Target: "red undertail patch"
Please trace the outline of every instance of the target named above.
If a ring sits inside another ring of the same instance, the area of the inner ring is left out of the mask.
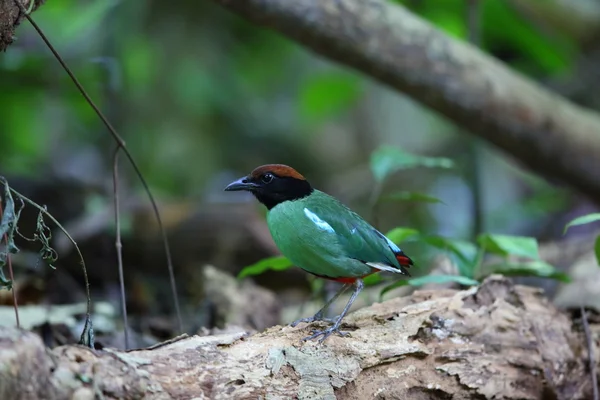
[[[407,256],[405,254],[399,253],[401,254],[396,254],[395,256],[400,265],[408,268],[413,265],[413,261]]]

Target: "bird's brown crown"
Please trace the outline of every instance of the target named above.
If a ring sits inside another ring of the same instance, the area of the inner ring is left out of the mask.
[[[281,178],[291,178],[301,180],[306,180],[303,175],[299,173],[293,168],[283,164],[266,164],[268,165],[263,165],[256,168],[251,172],[250,176],[255,179],[259,178],[263,175],[269,172]]]

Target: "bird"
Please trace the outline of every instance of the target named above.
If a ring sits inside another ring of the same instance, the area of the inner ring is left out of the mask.
[[[329,328],[321,330],[312,330],[311,335],[302,339],[305,341],[319,338],[319,344],[334,333],[345,337],[349,334],[340,330],[341,323],[358,295],[364,287],[363,277],[382,271],[392,272],[409,277],[407,269],[413,266],[413,260],[402,251],[399,247],[360,216],[334,197],[312,187],[305,177],[289,166],[282,164],[268,164],[257,167],[248,175],[234,181],[225,187],[224,191],[248,191],[267,208],[266,221],[272,237],[279,250],[292,264],[317,277],[335,281],[343,284],[339,291],[312,317],[298,319],[290,324],[293,328],[303,321],[310,324],[316,321],[324,321],[332,324]],[[354,290],[340,315],[333,319],[325,318],[325,312],[331,304],[353,285]]]

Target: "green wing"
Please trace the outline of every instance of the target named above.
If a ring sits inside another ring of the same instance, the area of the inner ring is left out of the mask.
[[[304,214],[323,230],[335,236],[338,243],[347,257],[358,260],[364,263],[377,263],[389,266],[396,272],[408,274],[404,267],[409,267],[413,263],[402,251],[402,250],[357,214],[336,199],[322,192],[314,192],[309,201],[305,202]]]

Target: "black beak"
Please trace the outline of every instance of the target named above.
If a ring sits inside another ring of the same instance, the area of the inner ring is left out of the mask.
[[[231,183],[225,187],[224,191],[252,191],[259,186],[255,183],[251,182],[247,177],[243,177]]]

